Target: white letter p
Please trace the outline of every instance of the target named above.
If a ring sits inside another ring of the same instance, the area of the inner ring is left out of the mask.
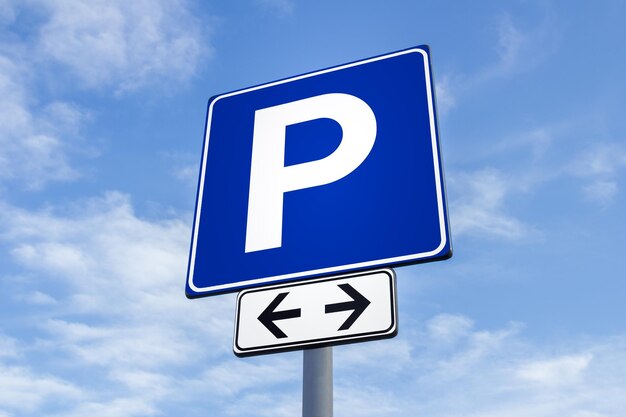
[[[245,252],[251,252],[280,247],[282,243],[283,197],[286,192],[328,184],[336,181],[348,175],[362,163],[371,151],[376,137],[377,128],[375,116],[368,104],[354,96],[341,93],[332,93],[312,97],[255,111],[248,209]],[[284,166],[286,131],[286,126],[327,117],[335,121],[341,126],[343,133],[341,141],[336,150],[325,158],[295,165]]]

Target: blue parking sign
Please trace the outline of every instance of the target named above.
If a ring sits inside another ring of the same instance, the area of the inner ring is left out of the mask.
[[[199,297],[274,283],[345,272],[444,259],[452,256],[428,46],[421,46],[215,96],[209,102],[189,262],[186,292],[188,297]]]

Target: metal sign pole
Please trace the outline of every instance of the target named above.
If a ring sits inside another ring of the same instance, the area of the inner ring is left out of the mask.
[[[303,386],[302,417],[333,417],[333,370],[332,347],[315,348],[303,350]]]

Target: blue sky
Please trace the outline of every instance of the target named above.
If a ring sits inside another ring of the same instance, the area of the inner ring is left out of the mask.
[[[300,414],[301,352],[240,359],[231,352],[235,298],[233,294],[187,301],[184,285],[207,98],[215,94],[421,44],[431,45],[455,256],[450,261],[398,268],[400,334],[394,339],[335,348],[335,416],[622,417],[626,408],[626,314],[623,247],[626,174],[626,50],[625,1],[346,2],[281,0],[203,1],[180,0],[126,1],[0,0],[0,416],[292,416]]]

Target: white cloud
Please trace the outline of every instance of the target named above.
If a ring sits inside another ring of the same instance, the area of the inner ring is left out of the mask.
[[[109,401],[97,402],[85,402],[79,403],[77,407],[73,410],[56,414],[56,417],[81,417],[88,416],[111,417],[122,417],[151,416],[161,414],[159,410],[153,405],[139,398],[134,398],[117,398]]]
[[[426,321],[418,333],[411,335],[411,360],[398,368],[389,368],[387,362],[374,356],[371,361],[336,369],[336,401],[338,414],[354,416],[404,416],[409,415],[442,417],[459,416],[484,417],[509,416],[517,417],[528,416],[554,417],[569,416],[586,416],[621,417],[626,403],[626,356],[625,352],[626,336],[583,342],[561,340],[558,345],[545,344],[535,345],[524,338],[520,325],[514,323],[499,329],[476,328],[471,319],[460,315],[441,315]],[[446,341],[432,337],[433,324],[442,321],[462,323],[459,327],[455,344],[452,350]],[[336,351],[348,347],[336,347]]]
[[[350,345],[336,351],[335,356],[336,360],[335,367],[339,369],[350,369],[362,365],[367,366],[373,362],[385,363],[387,371],[397,370],[408,364],[411,360],[411,352],[412,346],[408,341],[401,339],[390,341],[383,341],[376,343],[367,343]]]
[[[173,391],[172,380],[166,376],[158,373],[134,370],[117,369],[110,374],[111,378],[122,383],[132,392],[138,393],[149,392],[151,397],[156,398],[162,398]]]
[[[162,155],[171,166],[170,170],[173,176],[185,184],[191,187],[195,190],[197,184],[199,172],[199,167],[197,155],[186,154],[174,152],[163,152]]]
[[[626,148],[620,144],[614,143],[602,143],[594,145],[592,148],[583,150],[566,168],[566,172],[575,177],[581,179],[584,183],[581,187],[582,192],[586,199],[601,206],[606,206],[610,204],[619,192],[619,184],[618,180],[620,172],[626,167]]]
[[[31,293],[25,293],[17,294],[14,298],[20,302],[29,304],[34,305],[45,306],[49,306],[57,304],[57,300],[53,297],[41,291],[36,290]]]
[[[583,192],[588,199],[589,200],[597,203],[604,206],[610,204],[619,191],[619,187],[615,181],[596,180],[593,183],[583,186]]]
[[[45,323],[44,330],[50,334],[55,341],[56,347],[69,354],[84,364],[105,366],[115,370],[127,368],[134,369],[153,369],[169,365],[178,365],[186,362],[191,358],[202,354],[201,348],[195,342],[190,343],[185,337],[184,332],[171,326],[158,325],[146,323],[127,323],[123,324],[91,326],[81,323],[52,320]]]
[[[474,323],[466,317],[461,315],[444,314],[440,314],[429,321],[427,325],[429,335],[436,341],[446,343],[451,343],[467,335],[472,328]]]
[[[496,35],[495,51],[498,57],[497,61],[487,67],[477,75],[476,81],[485,81],[504,76],[530,70],[534,68],[544,60],[546,56],[554,51],[559,39],[557,31],[559,23],[550,11],[549,7],[541,7],[541,18],[536,20],[534,25],[522,28],[518,22],[509,14],[502,14],[497,17],[494,27]],[[542,48],[536,48],[539,44]]]
[[[242,360],[232,361],[222,364],[218,364],[207,370],[203,376],[199,381],[204,388],[221,396],[232,398],[236,398],[244,391],[294,380],[298,378],[301,371],[300,364],[293,361],[289,361],[277,356],[273,357],[268,357],[264,360],[265,364],[247,362]]]
[[[113,192],[101,198],[87,200],[67,211],[77,210],[76,217],[55,215],[53,211],[31,212],[7,207],[3,217],[6,224],[5,237],[22,239],[11,252],[15,258],[26,266],[57,275],[61,279],[83,289],[87,293],[94,293],[105,289],[116,292],[125,290],[132,294],[134,289],[142,288],[156,292],[171,284],[172,271],[184,274],[189,229],[180,219],[155,224],[139,219],[135,216],[128,196]],[[127,278],[122,288],[116,287],[121,283],[109,280],[108,275]]]
[[[450,356],[440,358],[432,371],[433,375],[438,379],[444,381],[458,380],[466,377],[469,373],[478,371],[484,362],[491,360],[502,355],[502,351],[514,336],[518,334],[520,327],[517,323],[512,323],[506,328],[495,331],[475,331],[468,333],[466,337],[461,340],[461,347],[456,349]],[[433,346],[439,346],[436,342]]]
[[[57,403],[70,400],[75,401],[83,398],[83,391],[74,384],[52,376],[48,376],[35,373],[28,369],[20,367],[10,366],[3,366],[0,362],[0,410],[2,409],[28,413],[35,411],[48,403]]]
[[[591,354],[580,354],[576,355],[567,355],[546,360],[535,361],[523,364],[518,369],[516,373],[519,378],[534,383],[550,385],[561,384],[570,384],[578,381],[582,376],[582,372],[587,369],[593,357]]]
[[[582,177],[599,177],[611,176],[615,174],[621,169],[626,168],[626,147],[616,143],[602,143],[596,145],[592,148],[584,151],[573,161],[569,167],[570,172],[574,175]]]
[[[15,357],[19,356],[18,345],[17,340],[11,337],[9,337],[0,333],[0,358]]]
[[[33,273],[39,274],[40,279],[64,285],[68,288],[74,312],[101,314],[125,318],[127,325],[160,323],[193,322],[194,318],[208,320],[222,331],[229,321],[223,314],[211,314],[211,309],[229,302],[229,297],[214,298],[211,303],[191,302],[184,297],[184,282],[191,226],[179,219],[152,222],[138,218],[135,214],[128,196],[112,191],[99,198],[90,199],[61,208],[64,214],[60,216],[55,208],[32,212],[5,205],[0,212],[1,238],[14,247],[11,251],[14,260]],[[150,320],[144,320],[145,311],[150,311]],[[160,349],[159,343],[155,343],[154,349]],[[61,331],[65,336],[71,335],[66,331]],[[62,326],[54,327],[60,331]]]
[[[457,103],[457,99],[454,93],[453,89],[454,89],[452,81],[451,82],[452,77],[448,74],[443,76],[435,82],[436,96],[437,110],[442,114],[446,114],[450,110],[455,107]]]
[[[87,111],[74,104],[65,102],[53,101],[42,108],[41,112],[42,116],[41,120],[42,126],[47,131],[53,132],[59,135],[64,134],[78,134],[84,122],[92,118],[91,114]]]
[[[522,32],[513,22],[510,15],[502,15],[497,23],[497,33],[498,37],[497,50],[500,60],[499,66],[501,71],[509,71],[517,65],[520,58],[521,53],[523,49],[528,47],[528,35]]]
[[[127,196],[113,192],[102,197],[77,202],[64,207],[50,207],[41,211],[28,211],[0,204],[0,239],[16,264],[27,271],[32,291],[44,294],[39,308],[22,319],[22,327],[36,334],[36,342],[18,359],[24,361],[55,358],[32,377],[41,378],[46,369],[79,375],[89,374],[91,380],[84,387],[90,401],[75,402],[70,400],[63,406],[63,416],[103,415],[111,416],[150,415],[159,411],[157,405],[168,399],[172,389],[177,397],[188,396],[191,388],[210,365],[210,358],[233,358],[231,343],[234,297],[226,296],[204,300],[189,300],[183,295],[190,227],[180,219],[151,222],[137,217]],[[194,364],[197,369],[183,378],[177,374]],[[56,300],[45,296],[47,288],[55,288]],[[31,410],[36,416],[43,403],[34,402]],[[10,339],[2,339],[2,346],[12,351]],[[23,285],[17,277],[12,285],[21,291]],[[260,371],[258,380],[265,380],[268,372]],[[96,388],[103,384],[110,388],[102,393]],[[141,389],[147,385],[156,385],[151,389]],[[246,379],[246,374],[234,378]]]
[[[81,248],[71,245],[54,243],[43,243],[37,247],[27,244],[16,247],[11,253],[21,262],[26,264],[36,262],[40,263],[40,267],[44,267],[56,271],[61,274],[66,273],[78,273],[84,276],[88,273],[89,269],[88,260],[83,253]]]
[[[1,0],[0,5],[0,23],[16,21],[16,28],[21,19],[36,12],[37,19],[27,19],[28,32],[19,32],[13,27],[6,29],[9,34],[0,41],[0,183],[14,183],[36,190],[51,182],[76,180],[81,174],[72,162],[73,155],[95,155],[92,144],[78,141],[86,121],[91,119],[91,113],[81,106],[73,103],[45,99],[39,87],[47,83],[54,83],[54,90],[65,92],[75,90],[77,86],[108,92],[122,93],[148,86],[163,88],[173,83],[186,82],[209,55],[208,32],[191,10],[191,5],[185,0],[92,1],[86,2],[75,0],[33,1],[26,4]]]
[[[291,387],[287,393],[271,393],[261,394],[257,393],[249,394],[245,394],[231,400],[230,403],[219,409],[224,411],[222,415],[242,417],[290,417],[297,416],[302,414],[301,403],[299,396],[300,390],[295,387]],[[281,392],[286,392],[286,389]]]
[[[451,202],[450,214],[453,230],[456,235],[469,234],[475,234],[515,240],[526,236],[531,230],[528,226],[512,216],[506,214],[504,206],[505,198],[512,187],[505,174],[497,170],[489,169],[467,174],[463,174],[450,177],[451,195],[458,194]]]
[[[404,401],[396,395],[390,390],[364,386],[357,381],[350,384],[339,383],[335,390],[334,408],[336,409],[336,415],[343,416],[379,416],[400,415],[403,411]]]
[[[40,6],[48,13],[48,19],[40,29],[38,47],[42,54],[65,66],[88,87],[111,87],[118,92],[132,90],[148,85],[155,85],[169,81],[184,81],[194,74],[197,67],[208,52],[200,20],[193,15],[186,0],[132,1],[117,0],[113,1],[100,0],[91,2],[56,0],[40,2]]]
[[[577,181],[582,195],[585,199],[602,207],[609,206],[620,192],[621,175],[626,167],[626,147],[620,142],[596,139],[589,140],[597,135],[597,131],[589,132],[589,126],[595,126],[595,122],[586,116],[582,116],[533,128],[505,136],[488,147],[479,151],[479,157],[486,160],[498,159],[507,162],[506,173],[494,170],[485,170],[470,174],[462,174],[460,178],[450,177],[450,183],[455,191],[455,181],[459,180],[460,184],[468,184],[467,177],[479,177],[481,172],[495,172],[500,176],[500,180],[488,180],[492,185],[496,185],[494,193],[499,189],[504,198],[510,194],[509,190],[520,191],[531,191],[547,183],[573,179]],[[469,195],[468,190],[460,189],[462,195]],[[513,157],[516,162],[512,165]]]
[[[43,116],[36,115],[37,111],[30,103],[32,100],[23,75],[27,73],[27,66],[0,54],[0,182],[9,180],[24,184],[29,188],[38,188],[51,181],[67,181],[78,177],[77,171],[71,167],[68,160],[69,144],[62,141],[59,134],[64,132],[62,126],[71,125],[75,132],[81,122],[82,116],[81,112],[69,104],[59,102],[50,104],[43,112]]]
[[[521,151],[529,154],[533,161],[539,161],[546,157],[553,148],[553,143],[567,135],[563,126],[555,125],[547,125],[533,128],[510,135],[505,136],[492,145],[485,153],[490,156],[502,156],[506,154],[510,155],[514,153],[519,156]]]
[[[198,178],[198,169],[199,169],[197,164],[192,164],[190,165],[177,167],[174,172],[174,176],[185,183],[191,186],[195,186],[197,182]]]
[[[440,100],[444,114],[449,109],[460,103],[465,95],[473,94],[477,90],[492,82],[534,69],[544,61],[546,57],[555,51],[559,41],[559,22],[551,12],[549,6],[539,5],[539,18],[534,20],[531,26],[522,26],[517,18],[506,12],[493,17],[492,24],[487,27],[495,56],[480,69],[472,73],[449,73],[441,80],[436,81],[443,86],[437,86],[438,94],[442,93],[444,99]]]

